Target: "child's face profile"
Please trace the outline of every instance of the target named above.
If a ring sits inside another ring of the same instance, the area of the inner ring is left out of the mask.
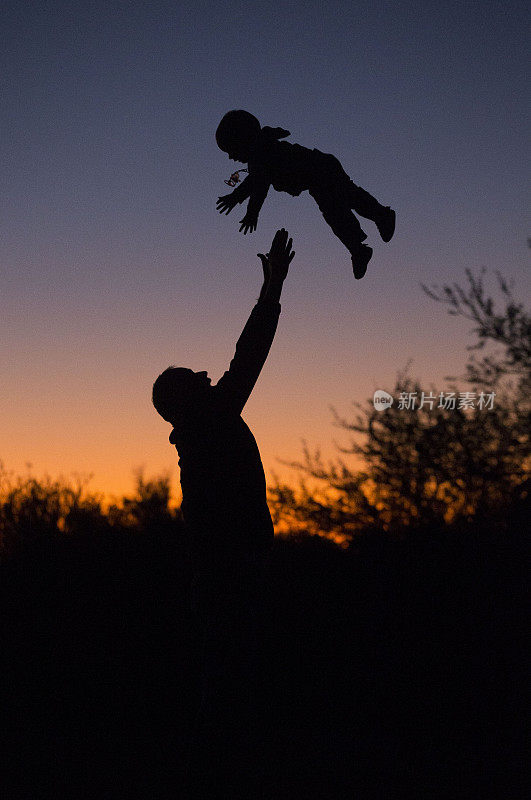
[[[244,163],[247,163],[248,159],[248,154],[244,152],[243,148],[239,148],[233,147],[228,151],[228,155],[230,160],[236,161]]]
[[[248,112],[241,110],[233,110],[224,115],[216,131],[216,141],[220,149],[228,155],[231,160],[247,163],[251,152],[261,132],[261,127],[258,119]]]

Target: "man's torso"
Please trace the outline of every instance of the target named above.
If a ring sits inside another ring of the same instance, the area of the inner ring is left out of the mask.
[[[191,547],[197,558],[223,558],[263,551],[270,546],[274,534],[266,499],[266,482],[259,451],[253,435],[241,416],[228,412],[218,398],[215,387],[211,388],[211,401],[192,427],[183,434],[176,434],[172,440],[178,450],[181,473],[182,509],[184,519],[191,536]]]

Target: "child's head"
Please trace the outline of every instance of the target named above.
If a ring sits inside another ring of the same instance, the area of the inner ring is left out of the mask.
[[[241,110],[233,110],[224,115],[216,131],[216,140],[220,149],[228,154],[231,159],[246,163],[253,147],[261,131],[261,127],[258,119],[248,112]]]
[[[210,390],[211,381],[206,372],[195,372],[190,369],[172,366],[167,368],[156,380],[153,386],[152,397],[153,404],[158,413],[167,421],[175,425],[180,420],[187,417],[194,410],[198,409]]]

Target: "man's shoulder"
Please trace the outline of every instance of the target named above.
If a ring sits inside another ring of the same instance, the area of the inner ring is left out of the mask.
[[[210,392],[210,417],[217,425],[221,419],[225,424],[240,418],[240,412],[236,407],[235,403],[234,390],[231,373],[228,369],[220,378],[216,384],[211,387]]]

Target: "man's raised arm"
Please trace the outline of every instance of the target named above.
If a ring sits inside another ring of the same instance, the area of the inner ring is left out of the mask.
[[[253,309],[236,346],[236,351],[228,371],[224,373],[216,387],[239,414],[252,391],[267,357],[276,331],[280,310],[280,298],[284,281],[288,273],[290,264],[295,254],[292,250],[292,241],[285,230],[281,229],[275,235],[268,255],[258,254],[262,262],[264,274],[264,281],[258,302]]]

